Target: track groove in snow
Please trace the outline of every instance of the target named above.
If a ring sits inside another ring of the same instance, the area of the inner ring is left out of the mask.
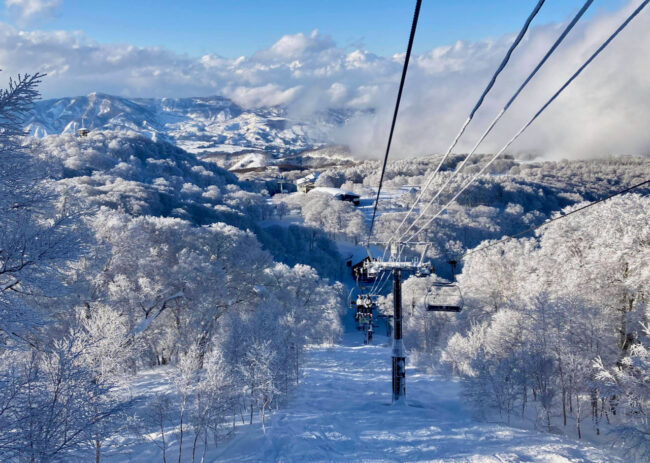
[[[217,461],[226,462],[491,462],[499,463],[532,462],[562,463],[569,462],[599,462],[622,461],[603,450],[553,435],[475,421],[460,397],[458,383],[438,376],[422,374],[413,368],[407,368],[407,407],[390,406],[390,350],[384,337],[376,337],[385,345],[359,346],[363,336],[356,331],[346,334],[343,344],[328,348],[312,348],[309,353],[302,382],[284,409],[274,413],[268,424],[265,436],[257,425],[243,431],[217,452]]]

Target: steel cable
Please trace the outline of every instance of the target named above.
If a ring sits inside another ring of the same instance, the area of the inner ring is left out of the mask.
[[[417,0],[416,4],[404,63],[396,102],[391,125],[387,146],[383,162],[379,183],[370,226],[367,240],[368,244],[372,235],[379,199],[388,158],[389,154],[398,113],[407,72],[419,15],[422,0]]]
[[[438,198],[443,191],[466,164],[497,123],[513,103],[528,84],[550,57],[579,20],[591,5],[594,0],[587,0],[583,6],[574,17],[567,25],[563,31],[541,60],[500,111],[485,131],[459,166],[427,204],[410,225],[400,236],[398,240],[402,239],[415,225],[419,219],[423,217],[436,199]],[[407,215],[402,223],[406,220]]]
[[[646,7],[650,0],[644,0],[609,37],[580,67],[553,95],[517,133],[491,158],[489,162],[456,193],[449,202],[448,202],[433,216],[421,227],[412,234],[404,243],[407,243],[417,236],[417,234],[425,229],[443,212],[447,209],[450,204],[458,198],[477,178],[481,176],[490,165],[537,119],[548,107],[589,65],[638,14]]]
[[[494,85],[497,78],[509,61],[512,54],[523,38],[533,20],[543,5],[545,0],[540,0],[526,20],[517,37],[511,45],[502,61],[467,118],[433,173],[429,177],[424,186],[420,189],[420,193],[396,230],[394,236],[398,235],[399,231],[415,208],[435,177],[463,134],[487,95]],[[407,230],[402,236],[408,232]]]

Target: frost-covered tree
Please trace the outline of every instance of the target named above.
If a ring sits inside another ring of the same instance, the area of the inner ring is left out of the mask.
[[[325,231],[334,236],[348,237],[357,243],[366,232],[366,226],[363,215],[351,202],[341,201],[328,194],[317,191],[313,191],[307,194],[298,194],[278,197],[275,201],[280,201],[295,209],[299,210],[304,220],[305,225]]]
[[[202,451],[201,462],[204,460],[210,436],[216,446],[227,433],[223,428],[227,426],[225,423],[228,413],[232,413],[233,428],[236,416],[233,400],[237,393],[234,389],[232,384],[233,378],[232,366],[227,363],[219,350],[211,349],[203,359],[203,368],[199,375],[198,382],[194,391],[195,394],[191,411],[191,419],[190,424],[194,434],[192,450],[192,461],[195,461],[198,444],[202,442]]]
[[[123,385],[128,373],[133,371],[133,359],[139,352],[140,346],[136,339],[130,338],[126,317],[109,306],[99,303],[94,303],[75,309],[69,335],[75,344],[75,350],[79,352],[79,363],[92,372],[94,384],[109,384],[116,387]],[[125,417],[116,413],[99,422],[92,433],[88,433],[88,437],[95,452],[95,462],[99,463],[105,446],[105,441],[124,428],[120,420]],[[94,407],[99,410],[113,405],[126,410],[129,405],[123,394],[117,392],[91,398]]]
[[[147,217],[134,218],[104,210],[98,217],[98,238],[111,245],[112,255],[107,266],[97,277],[96,284],[107,301],[121,307],[126,314],[133,334],[141,337],[147,344],[155,363],[166,364],[177,352],[179,347],[187,347],[198,340],[199,348],[204,351],[215,331],[219,320],[226,310],[240,309],[259,298],[254,288],[261,272],[270,261],[270,256],[262,251],[254,235],[224,224],[215,224],[205,227],[197,227],[184,220]]]
[[[10,80],[8,89],[0,90],[0,345],[18,340],[22,342],[32,329],[41,325],[44,315],[33,300],[41,296],[53,296],[61,292],[60,277],[68,262],[79,251],[78,220],[78,208],[70,201],[57,194],[47,180],[48,166],[36,160],[23,145],[23,121],[34,100],[38,97],[37,87],[43,75],[35,74],[19,76],[16,80]]]
[[[606,367],[601,358],[595,359],[596,379],[601,389],[616,415],[611,418],[615,425],[615,431],[619,438],[617,443],[625,448],[628,455],[640,461],[650,458],[650,328],[646,325],[642,325],[642,333],[638,340],[629,347],[627,355],[615,366]]]
[[[199,349],[196,345],[191,345],[185,352],[181,352],[176,363],[170,373],[171,378],[178,400],[178,414],[179,428],[178,451],[178,462],[182,462],[182,456],[183,442],[186,420],[186,414],[190,400],[197,385],[198,376],[201,360]]]
[[[126,403],[117,398],[116,383],[99,378],[84,362],[84,351],[88,346],[80,343],[74,331],[62,338],[54,341],[42,351],[33,350],[20,356],[5,354],[2,359],[2,379],[3,387],[0,391],[0,402],[3,406],[0,416],[0,457],[2,461],[13,462],[31,461],[40,463],[65,460],[80,454],[93,442],[99,441],[112,434],[117,423],[115,419],[126,408]]]
[[[242,360],[239,369],[241,375],[244,395],[248,397],[250,409],[250,424],[252,424],[253,418],[254,406],[260,410],[263,429],[265,422],[265,413],[267,408],[278,392],[275,385],[273,370],[272,368],[274,356],[270,341],[261,343],[253,343]]]
[[[650,285],[647,263],[650,259],[650,227],[645,212],[650,206],[649,198],[636,195],[625,195],[552,224],[539,231],[536,238],[511,241],[468,255],[458,280],[465,294],[466,309],[458,318],[458,332],[449,337],[442,359],[466,379],[466,394],[483,410],[496,409],[508,418],[516,410],[525,417],[527,410],[534,411],[535,422],[549,430],[561,427],[570,433],[572,425],[580,438],[588,418],[597,434],[613,424],[629,431],[626,440],[637,439],[644,433],[631,431],[643,429],[646,390],[634,388],[633,384],[643,384],[642,370],[632,367],[636,363],[642,364],[645,350],[648,298],[647,289]]]

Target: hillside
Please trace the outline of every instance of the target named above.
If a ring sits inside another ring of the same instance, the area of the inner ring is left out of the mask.
[[[38,101],[26,119],[27,130],[32,135],[39,138],[47,135],[75,133],[82,125],[89,130],[105,130],[137,132],[154,140],[167,141],[173,143],[187,151],[200,156],[249,152],[267,154],[278,157],[325,145],[328,141],[327,133],[331,128],[341,124],[352,114],[349,110],[328,110],[314,115],[305,120],[299,120],[291,117],[286,108],[280,106],[246,109],[223,97],[170,98],[154,99],[136,98],[132,99],[99,93],[92,93],[86,96],[71,97]]]

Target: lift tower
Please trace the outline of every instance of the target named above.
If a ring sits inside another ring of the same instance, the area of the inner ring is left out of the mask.
[[[395,268],[393,271],[393,291],[394,325],[393,338],[392,361],[392,384],[393,402],[398,402],[401,398],[405,398],[405,388],[406,384],[405,371],[405,355],[402,337],[402,307],[401,284],[401,269]]]
[[[423,262],[426,249],[422,252],[422,256],[419,260],[409,261],[399,261],[401,254],[397,252],[397,245],[391,244],[391,258],[387,261],[382,261],[374,260],[370,254],[371,259],[366,261],[364,265],[370,275],[378,275],[383,272],[392,271],[393,277],[393,324],[392,369],[392,399],[393,403],[405,402],[406,387],[405,362],[405,351],[402,336],[402,304],[401,285],[402,271],[408,271],[419,274],[430,274],[431,270],[431,264]]]

